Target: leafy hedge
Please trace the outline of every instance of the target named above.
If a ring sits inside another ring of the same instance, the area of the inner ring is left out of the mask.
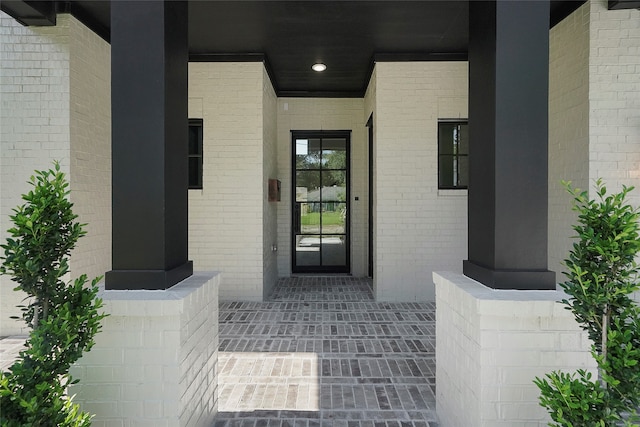
[[[593,200],[588,198],[587,192],[572,188],[569,182],[564,184],[574,199],[574,209],[578,214],[578,223],[573,227],[578,237],[565,263],[568,269],[566,275],[568,280],[561,285],[570,298],[563,301],[593,342],[592,353],[598,365],[598,379],[583,370],[573,373],[552,372],[543,379],[536,378],[535,382],[541,390],[540,402],[549,412],[554,422],[548,425],[555,427],[582,427],[637,426],[638,417],[636,411],[640,403],[640,308],[629,296],[640,288],[637,282],[638,269],[635,260],[640,250],[638,211],[630,206],[626,200],[628,194],[633,188],[625,187],[618,193],[609,195],[601,180],[596,181],[597,198]]]
[[[100,322],[106,315],[99,313],[102,302],[97,296],[99,278],[94,279],[87,287],[87,276],[83,275],[68,283],[63,278],[69,271],[68,258],[78,239],[86,234],[72,210],[72,203],[68,200],[69,185],[60,169],[59,163],[55,163],[53,169],[35,172],[29,182],[34,188],[22,197],[26,203],[14,209],[11,219],[14,225],[8,232],[10,236],[2,247],[4,251],[0,273],[11,275],[17,289],[27,293],[26,305],[21,306],[23,319],[32,329],[18,360],[5,372],[0,373],[0,396],[2,408],[0,422],[1,426],[90,426],[91,415],[80,410],[66,394],[67,386],[74,382],[69,373],[70,366],[79,359],[84,351],[90,350],[94,343],[94,337],[101,327]]]

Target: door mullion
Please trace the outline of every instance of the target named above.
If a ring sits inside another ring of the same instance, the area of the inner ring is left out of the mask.
[[[320,267],[324,267],[323,256],[323,223],[324,217],[323,202],[323,162],[324,158],[323,147],[323,140],[324,139],[320,138],[320,150],[319,179],[320,177],[319,184],[319,234],[320,242],[319,246],[320,256]]]

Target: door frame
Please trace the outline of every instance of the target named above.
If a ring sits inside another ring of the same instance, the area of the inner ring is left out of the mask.
[[[293,274],[300,273],[318,274],[327,273],[334,273],[351,274],[351,268],[351,169],[351,130],[291,130],[291,201],[290,205],[291,219],[290,225],[291,235],[291,270]],[[346,202],[347,212],[345,222],[345,258],[346,266],[296,266],[296,231],[295,227],[296,221],[295,215],[296,195],[296,156],[295,147],[296,139],[304,139],[306,138],[310,139],[317,138],[345,138],[346,142]]]
[[[373,179],[374,159],[373,155],[374,143],[374,131],[373,114],[372,112],[365,126],[368,128],[368,277],[373,278],[374,274],[374,259],[373,255],[374,241],[374,231],[373,218],[374,198]]]

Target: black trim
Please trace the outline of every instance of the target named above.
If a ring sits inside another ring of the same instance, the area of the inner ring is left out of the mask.
[[[486,267],[473,262],[469,260],[463,260],[463,274],[491,288],[496,289],[533,290],[556,290],[555,272],[547,270],[499,270]]]
[[[429,53],[375,53],[373,56],[373,62],[429,62],[452,61],[468,61],[468,52],[447,52],[443,53],[431,52]]]
[[[9,15],[21,24],[25,26],[56,26],[57,3],[50,1],[33,1],[11,0],[2,0],[0,3],[0,9]]]
[[[379,62],[428,62],[451,61],[468,61],[468,56],[467,52],[453,52],[451,53],[374,53],[371,59],[365,80],[365,84],[357,97],[364,97],[369,86],[375,68],[375,64]]]
[[[129,290],[133,289],[138,290],[150,290],[167,289],[192,275],[193,273],[193,261],[189,261],[173,269],[165,270],[114,270],[110,271],[105,274],[105,279],[109,284],[107,289],[112,290]]]
[[[568,1],[562,1],[550,0],[550,28],[552,28],[571,14],[586,2],[586,0]]]
[[[203,119],[199,118],[189,118],[190,137],[191,135],[191,127],[195,127],[199,128],[196,154],[191,152],[191,142],[189,139],[189,154],[188,152],[189,160],[189,176],[188,189],[199,190],[203,189],[203,173],[204,155],[203,132]],[[191,159],[195,158],[199,160],[196,182],[191,181],[192,174],[191,167]]]
[[[261,53],[245,53],[235,54],[213,53],[189,53],[189,62],[262,62],[272,85],[277,96],[280,97],[284,96],[278,89],[278,84],[272,67],[266,55]]]
[[[280,90],[279,86],[275,78],[274,72],[266,55],[261,53],[238,53],[234,54],[216,53],[189,53],[189,62],[263,62],[268,75],[277,97],[300,98],[362,98],[365,96],[376,62],[411,62],[420,61],[427,62],[450,61],[466,61],[468,56],[466,52],[454,52],[452,53],[379,53],[373,55],[370,64],[365,85],[361,90],[355,91],[321,91],[299,90]]]
[[[468,128],[468,119],[464,118],[458,119],[438,119],[437,134],[438,156],[437,174],[438,188],[440,190],[467,190],[469,185],[442,185],[440,181],[440,161],[441,157],[447,156],[452,157],[464,157],[469,158],[469,153],[463,154],[442,154],[440,151],[441,144],[440,143],[440,125],[445,123],[462,125],[466,124]],[[467,171],[467,178],[468,176],[468,169]]]
[[[189,62],[262,62],[266,61],[266,55],[259,53],[242,53],[236,54],[214,53],[189,53]]]
[[[371,83],[371,78],[373,77],[373,73],[375,69],[376,62],[372,56],[369,66],[365,80],[364,86],[361,90],[363,99],[366,95],[366,92]]]
[[[350,256],[351,248],[351,204],[350,200],[351,194],[350,176],[351,164],[351,130],[337,130],[331,131],[313,130],[307,131],[295,130],[291,130],[291,142],[292,146],[291,161],[292,168],[291,191],[291,265],[292,273],[337,273],[350,274],[351,270],[351,260]],[[346,159],[347,163],[346,174],[346,195],[347,215],[345,223],[345,230],[344,234],[336,234],[345,236],[345,244],[346,248],[345,255],[346,266],[296,266],[296,231],[300,226],[297,221],[296,210],[296,170],[295,140],[302,138],[318,138],[322,139],[329,138],[346,138]]]
[[[374,273],[374,259],[373,255],[374,239],[373,208],[374,204],[373,174],[374,164],[373,160],[374,132],[373,114],[372,112],[365,126],[368,128],[368,276],[373,279]]]
[[[85,9],[84,7],[76,2],[59,2],[59,8],[58,13],[69,13],[81,22],[88,28],[108,43],[110,43],[111,35],[111,29],[101,23],[94,13]],[[100,3],[99,1],[94,3]],[[108,1],[106,7],[108,7]]]
[[[276,91],[278,97],[301,98],[363,98],[364,94],[360,91],[306,91],[302,90],[298,91],[288,91]]]
[[[636,9],[640,9],[640,0],[608,0],[608,10],[615,10]]]

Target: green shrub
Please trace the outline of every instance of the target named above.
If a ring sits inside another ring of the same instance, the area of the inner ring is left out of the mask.
[[[1,426],[89,426],[91,416],[80,411],[66,394],[66,387],[74,381],[69,374],[69,367],[94,345],[94,335],[101,329],[100,320],[106,316],[99,313],[103,301],[96,297],[99,278],[94,279],[88,287],[86,274],[70,282],[65,282],[63,276],[68,273],[68,257],[79,238],[84,236],[83,225],[76,222],[77,218],[68,199],[68,183],[56,162],[54,168],[47,171],[36,171],[29,181],[34,188],[22,197],[25,204],[14,209],[11,219],[14,225],[8,232],[10,236],[2,247],[4,251],[0,273],[9,274],[17,285],[15,289],[26,292],[28,304],[21,306],[23,319],[32,329],[18,360],[5,372],[0,374],[0,398],[2,402],[0,420]]]
[[[637,282],[638,268],[634,260],[640,250],[638,212],[626,202],[627,195],[634,188],[624,187],[620,193],[608,195],[605,187],[599,179],[596,183],[597,200],[588,199],[587,192],[572,188],[570,183],[563,183],[574,198],[574,209],[578,214],[578,223],[573,227],[578,237],[565,263],[568,270],[566,274],[568,280],[561,285],[570,298],[563,301],[593,342],[592,353],[598,365],[598,379],[592,379],[590,374],[579,370],[577,375],[558,372],[548,373],[544,379],[536,378],[535,382],[541,390],[540,402],[549,412],[554,422],[550,426],[571,426],[575,427],[633,425],[638,420],[636,409],[640,404],[640,309],[629,296],[640,288]]]

